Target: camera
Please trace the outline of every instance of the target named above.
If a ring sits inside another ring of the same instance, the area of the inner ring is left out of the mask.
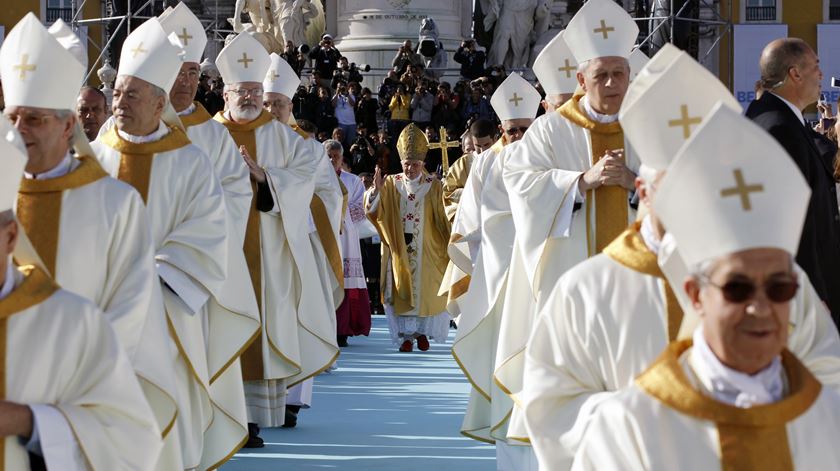
[[[355,63],[356,62],[351,62],[349,65],[349,69],[353,71],[358,70],[360,70],[364,72],[369,72],[371,68],[369,64],[361,64],[360,66]]]
[[[309,46],[305,44],[300,44],[302,45],[298,46],[297,51],[302,54],[308,54],[309,50],[310,52],[310,48]]]
[[[839,79],[836,77],[832,77],[831,80],[831,87],[834,88],[840,88],[840,79]]]

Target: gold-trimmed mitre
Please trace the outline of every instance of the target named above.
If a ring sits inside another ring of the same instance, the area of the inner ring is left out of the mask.
[[[424,161],[429,150],[427,137],[414,123],[410,123],[400,134],[397,144],[397,148],[399,155],[401,161],[410,160],[415,160]]]

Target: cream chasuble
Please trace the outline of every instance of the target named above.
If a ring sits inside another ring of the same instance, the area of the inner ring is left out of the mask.
[[[139,386],[130,363],[102,312],[95,305],[72,293],[62,290],[40,269],[29,266],[9,269],[7,276],[13,276],[14,290],[0,302],[0,399],[31,406],[36,417],[42,453],[48,469],[74,470],[138,470],[153,469],[162,445],[161,432]],[[9,435],[0,446],[0,471],[14,471],[29,469],[29,457],[19,437]],[[59,412],[52,417],[37,412],[45,409]]]
[[[463,155],[451,165],[443,181],[443,196],[446,215],[450,222],[454,224],[460,201],[463,193],[465,189],[472,166],[477,157],[475,153],[469,153]]]
[[[691,340],[672,343],[653,365],[638,378],[635,384],[600,404],[589,425],[572,469],[577,470],[703,470],[720,469],[725,471],[756,470],[835,470],[840,460],[840,451],[835,443],[840,431],[840,397],[835,390],[824,388],[795,356],[787,351],[782,352],[783,377],[785,384],[785,396],[777,402],[745,408],[740,408],[715,400],[698,376],[692,363]]]
[[[93,157],[72,158],[70,172],[54,179],[22,179],[17,205],[17,217],[37,253],[37,257],[20,250],[15,253],[16,262],[24,264],[37,264],[40,259],[61,287],[94,302],[104,312],[134,368],[147,399],[155,414],[158,426],[167,440],[158,467],[182,466],[177,433],[170,434],[177,414],[175,373],[171,366],[177,352],[167,340],[168,331],[155,271],[153,250],[145,208],[139,195],[132,187],[109,176]]]
[[[237,124],[218,114],[213,118],[226,126],[237,145],[245,145],[251,156],[265,170],[275,207],[269,212],[257,211],[255,198],[250,210],[245,240],[245,252],[251,277],[251,289],[256,293],[262,321],[261,336],[243,355],[243,376],[246,381],[285,380],[285,386],[290,387],[318,374],[330,366],[338,356],[334,313],[328,299],[324,298],[317,265],[309,236],[309,209],[305,202],[311,202],[317,161],[309,154],[306,142],[288,126],[275,121],[269,112],[264,111],[257,119],[247,124]],[[321,316],[322,312],[331,312],[330,317]]]
[[[191,145],[185,134],[174,128],[167,129],[161,124],[162,138],[150,142],[133,143],[124,139],[114,126],[92,145],[105,171],[135,187],[144,199],[149,217],[158,270],[162,283],[163,298],[172,339],[180,354],[176,363],[179,415],[177,421],[185,468],[197,467],[203,469],[215,468],[231,457],[247,439],[246,413],[239,358],[242,352],[256,337],[259,325],[250,298],[241,295],[251,284],[242,276],[226,276],[238,259],[229,256],[231,248],[224,194],[210,162],[200,149]],[[242,267],[234,273],[246,273]]]
[[[648,248],[639,232],[639,224],[635,224],[598,255],[576,266],[565,275],[547,297],[547,303],[538,316],[526,353],[523,399],[526,425],[542,469],[560,470],[569,469],[587,426],[601,403],[633,383],[634,379],[655,361],[679,330],[682,312],[669,294],[670,287],[659,268],[656,255]],[[801,288],[791,303],[791,331],[787,345],[819,379],[832,389],[840,391],[840,338],[827,312],[804,273],[796,267]]]

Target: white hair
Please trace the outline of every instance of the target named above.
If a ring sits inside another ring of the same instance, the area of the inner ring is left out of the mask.
[[[334,150],[341,150],[343,153],[343,148],[342,144],[338,141],[333,139],[328,139],[323,142],[323,146],[326,152],[328,152]]]

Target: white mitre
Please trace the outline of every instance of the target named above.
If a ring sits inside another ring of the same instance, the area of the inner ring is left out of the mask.
[[[49,27],[48,32],[83,65],[84,69],[87,70],[88,60],[87,51],[84,44],[81,40],[63,20],[59,18]]]
[[[613,0],[589,0],[570,21],[565,31],[564,39],[573,52],[578,63],[582,63],[598,57],[607,57],[614,56],[628,58],[635,43],[638,35],[639,29],[632,17],[620,6]]]
[[[628,58],[630,69],[630,80],[631,82],[635,80],[639,73],[645,66],[649,62],[650,58],[643,52],[639,48],[635,48]]]
[[[220,52],[216,59],[216,64],[225,84],[231,84],[245,82],[263,82],[270,67],[271,61],[269,54],[262,45],[250,33],[240,33],[226,46]]]
[[[578,64],[571,50],[564,39],[565,31],[560,31],[552,40],[547,43],[535,60],[533,67],[533,71],[543,89],[547,95],[556,95],[574,93],[578,85],[577,74]]]
[[[16,145],[4,138],[0,140],[0,176],[0,212],[16,209],[16,202],[19,186],[23,176],[23,172],[28,158],[25,151],[22,152]]]
[[[645,80],[631,83],[628,89],[633,91],[633,99],[624,101],[619,112],[619,119],[624,135],[628,139],[643,165],[658,170],[665,170],[684,145],[719,101],[737,112],[741,110],[739,103],[724,85],[704,67],[688,55],[682,52],[664,68],[651,67],[646,70]],[[651,62],[655,67],[659,62]]]
[[[183,61],[186,62],[200,63],[207,43],[207,37],[203,26],[199,20],[187,6],[183,2],[179,2],[177,6],[166,11],[158,17],[161,26],[167,35],[174,34],[177,36],[185,52]]]
[[[656,213],[675,240],[681,255],[689,267],[729,254],[755,248],[779,248],[796,255],[810,197],[811,190],[795,163],[777,141],[757,125],[727,105],[718,103],[677,156],[659,184],[654,204]]]
[[[118,72],[118,77],[123,75],[137,77],[162,89],[168,93],[180,72],[183,61],[183,51],[181,43],[174,34],[168,35],[161,26],[157,18],[150,18],[130,34],[125,40],[122,48]]]
[[[284,95],[290,99],[294,96],[301,82],[300,78],[286,61],[279,54],[273,53],[270,56],[271,64],[263,82],[263,88],[266,93],[279,93]]]
[[[502,82],[496,90],[491,98],[490,103],[498,117],[501,121],[526,118],[531,119],[535,118],[541,99],[539,92],[526,80],[517,74],[512,73]]]
[[[76,101],[85,72],[84,66],[56,40],[32,13],[28,13],[9,33],[0,49],[0,74],[6,107],[23,106],[62,110],[74,110]]]

